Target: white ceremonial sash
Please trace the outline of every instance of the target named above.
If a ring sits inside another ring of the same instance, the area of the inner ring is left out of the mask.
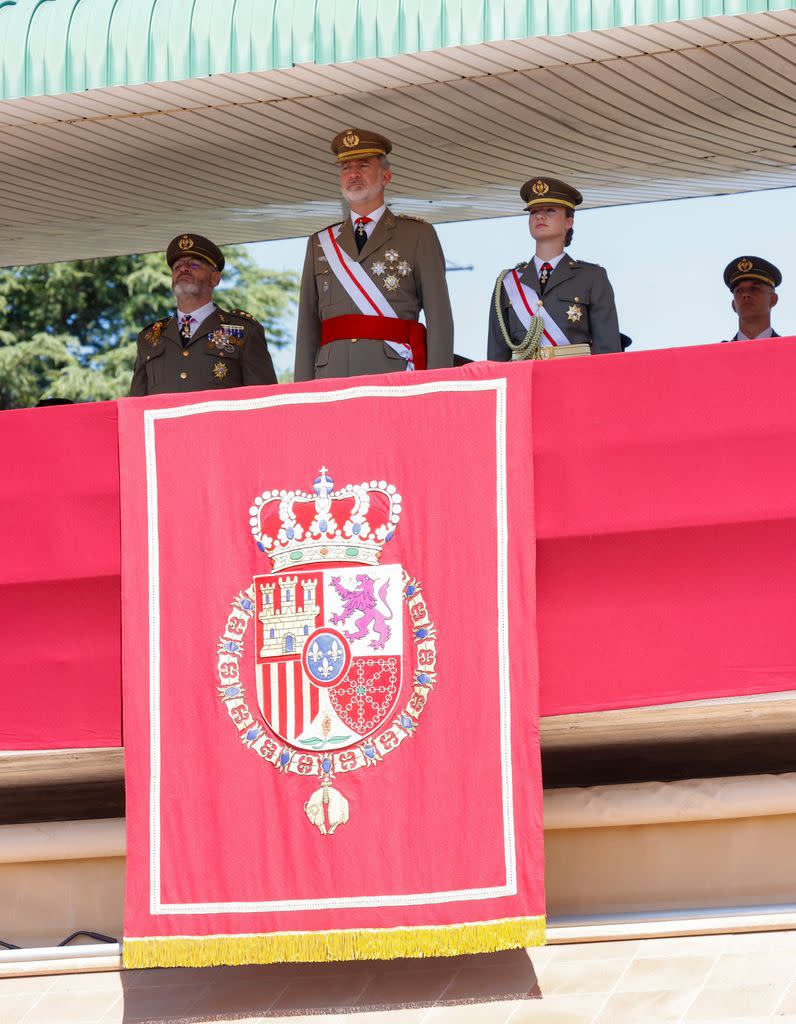
[[[526,331],[530,329],[531,316],[541,316],[544,327],[540,347],[563,346],[571,344],[566,336],[544,307],[535,291],[529,286],[520,281],[517,271],[513,269],[503,278],[503,284],[513,309]]]
[[[332,272],[360,311],[364,315],[398,318],[397,314],[375,283],[367,274],[361,264],[352,259],[338,244],[335,236],[334,229],[331,227],[320,233],[319,238],[322,249]],[[385,339],[384,343],[407,361],[406,371],[415,370],[411,346]]]

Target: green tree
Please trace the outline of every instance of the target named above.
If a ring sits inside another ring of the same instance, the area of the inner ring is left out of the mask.
[[[135,358],[135,337],[145,326],[174,309],[170,272],[161,253],[0,269],[0,410],[30,406],[43,397],[60,397],[80,401],[113,399],[127,394]],[[271,349],[288,344],[283,320],[297,300],[297,279],[294,273],[263,270],[243,246],[225,246],[226,267],[215,297],[220,307],[245,309],[262,322]]]

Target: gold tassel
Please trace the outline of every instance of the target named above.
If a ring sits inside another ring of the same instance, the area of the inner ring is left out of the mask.
[[[362,929],[244,935],[183,936],[123,939],[123,964],[125,968],[236,965],[263,963],[336,961],[436,956],[453,956],[543,945],[545,941],[545,916],[540,916],[456,925],[385,929]]]

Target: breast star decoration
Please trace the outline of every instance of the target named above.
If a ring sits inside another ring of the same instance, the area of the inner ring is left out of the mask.
[[[407,276],[411,271],[410,264],[395,250],[391,249],[384,253],[382,258],[373,261],[371,265],[371,271],[374,276],[380,277],[383,288],[388,292],[396,292],[399,288],[401,279]]]
[[[570,323],[577,323],[582,319],[583,309],[579,306],[573,303],[569,307],[567,310],[567,318]]]
[[[216,379],[221,380],[225,378],[229,372],[227,365],[219,360],[213,366],[212,371],[213,375]]]

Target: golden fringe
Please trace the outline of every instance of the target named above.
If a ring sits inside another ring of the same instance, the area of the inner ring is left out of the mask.
[[[158,937],[154,938],[126,938],[123,942],[123,967],[130,968],[186,966],[195,967],[265,963],[334,961],[436,956],[452,956],[542,945],[545,941],[545,916],[453,925],[409,928],[335,930],[311,932],[287,932],[268,934]]]

